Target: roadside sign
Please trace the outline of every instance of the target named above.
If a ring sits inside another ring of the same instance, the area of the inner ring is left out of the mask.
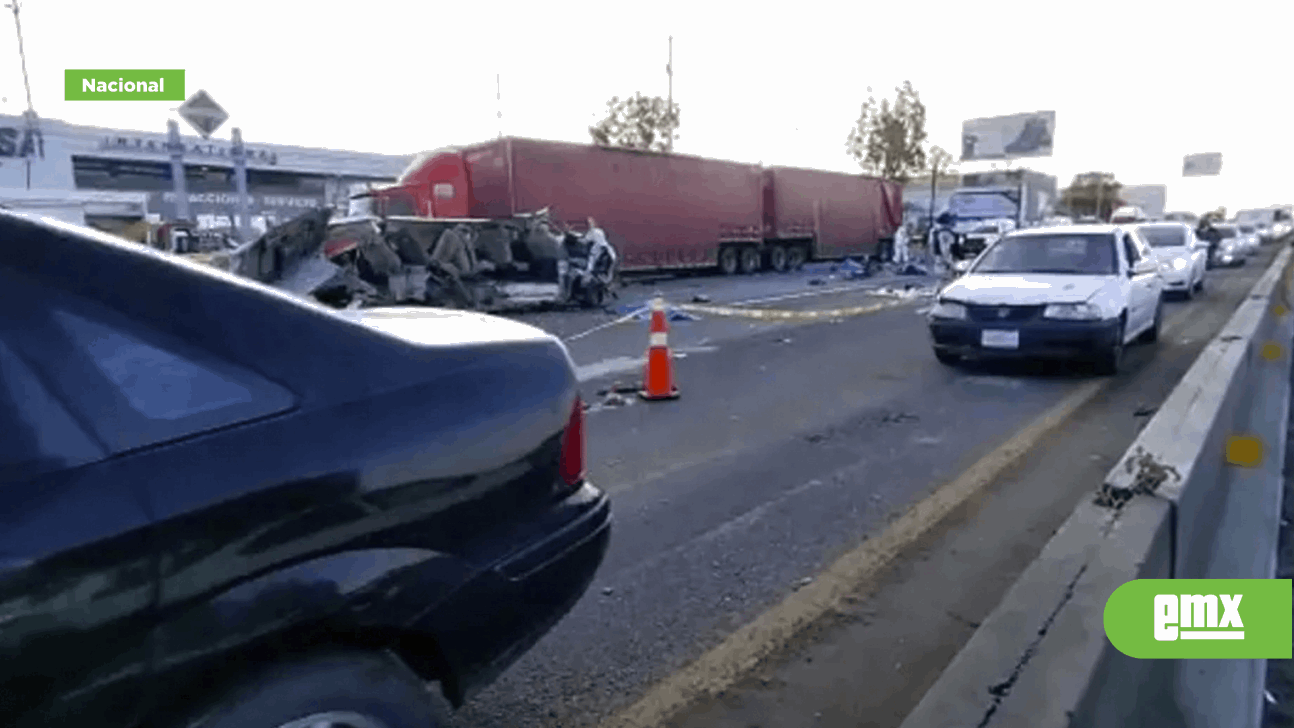
[[[205,140],[229,118],[227,112],[215,102],[205,90],[199,90],[177,109],[178,114],[192,127],[197,130]]]
[[[1222,153],[1203,153],[1184,156],[1183,177],[1204,176],[1213,176],[1220,175],[1222,164]]]

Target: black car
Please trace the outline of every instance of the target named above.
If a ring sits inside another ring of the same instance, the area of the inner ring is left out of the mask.
[[[431,692],[437,686],[455,706],[494,678],[566,614],[587,588],[607,549],[611,519],[608,497],[584,479],[583,411],[570,358],[562,343],[535,328],[480,314],[434,310],[334,312],[246,280],[92,231],[0,212],[0,577],[0,726],[276,728],[289,725],[418,728],[443,724]]]

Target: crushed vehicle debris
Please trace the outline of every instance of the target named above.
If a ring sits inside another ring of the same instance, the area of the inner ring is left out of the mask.
[[[614,297],[619,258],[616,250],[604,238],[591,240],[567,230],[559,230],[544,210],[506,220],[467,220],[375,215],[337,216],[334,208],[316,208],[264,233],[259,239],[208,262],[226,270],[338,308],[419,304],[438,307],[491,311],[539,305],[578,305],[589,308],[601,307],[608,296]]]

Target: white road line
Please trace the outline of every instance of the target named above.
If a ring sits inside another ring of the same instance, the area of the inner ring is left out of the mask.
[[[576,367],[577,380],[582,383],[594,380],[609,375],[640,371],[646,361],[645,357],[615,357]],[[709,353],[718,352],[719,346],[703,346],[681,347],[671,351],[676,355],[683,355]]]

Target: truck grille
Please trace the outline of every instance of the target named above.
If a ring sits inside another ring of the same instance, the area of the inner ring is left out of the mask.
[[[966,312],[971,321],[991,323],[995,322],[1010,323],[1029,321],[1040,317],[1045,307],[1041,305],[1019,306],[1006,305],[1002,306],[969,305]]]

